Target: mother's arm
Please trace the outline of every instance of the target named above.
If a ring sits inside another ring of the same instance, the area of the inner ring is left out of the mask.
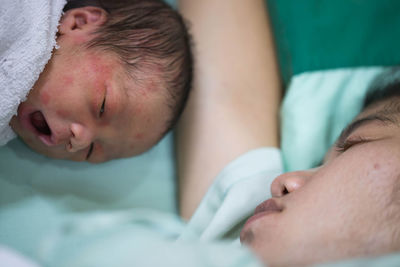
[[[180,212],[183,218],[190,218],[212,181],[225,165],[238,156],[252,149],[264,146],[278,147],[278,110],[280,99],[280,83],[274,50],[272,36],[266,11],[264,0],[179,0],[179,8],[185,18],[192,23],[190,27],[194,42],[195,66],[195,74],[193,88],[187,107],[178,126],[177,137]]]

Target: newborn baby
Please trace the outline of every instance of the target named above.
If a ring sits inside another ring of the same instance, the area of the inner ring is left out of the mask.
[[[38,152],[50,157],[80,161],[101,162],[116,158],[138,155],[156,144],[173,125],[181,112],[188,95],[191,81],[191,56],[188,33],[181,17],[164,2],[155,0],[117,1],[113,0],[83,1],[74,0],[67,3],[58,28],[57,39],[58,48],[53,50],[53,54],[24,102],[19,105],[17,114],[10,120],[10,126],[27,145]]]

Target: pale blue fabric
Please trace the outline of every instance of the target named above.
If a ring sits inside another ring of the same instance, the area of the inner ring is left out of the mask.
[[[176,214],[174,157],[171,134],[153,149],[139,157],[114,161],[99,165],[52,160],[34,153],[17,139],[0,149],[0,242],[39,262],[44,266],[66,267],[139,266],[184,266],[253,267],[262,266],[247,249],[239,246],[237,238],[241,225],[257,204],[269,196],[269,186],[274,176],[281,172],[279,152],[263,148],[245,154],[226,167],[218,177],[189,224],[185,225]],[[378,67],[306,73],[293,78],[282,108],[282,148],[287,170],[308,168],[319,163],[328,147],[332,144],[341,130],[359,112],[368,83],[384,69]],[[354,260],[325,266],[400,266],[400,255],[393,255],[381,258]],[[242,212],[236,213],[239,209],[232,209],[236,201],[240,202]],[[257,189],[255,198],[245,192]],[[220,238],[227,239],[227,243],[215,242]],[[175,0],[166,0],[171,4],[176,7]]]
[[[328,149],[336,140],[342,130],[361,110],[366,93],[371,82],[375,77],[387,68],[377,67],[372,67],[368,68],[353,68],[311,72],[298,75],[292,78],[290,85],[285,96],[281,110],[281,145],[285,167],[285,171],[308,169],[319,165]]]
[[[101,175],[91,178],[90,164],[78,165],[75,172],[74,163],[61,166],[67,166],[66,170],[57,171],[60,166],[46,158],[33,153],[30,155],[21,143],[13,143],[15,147],[8,145],[0,151],[3,175],[0,175],[0,243],[18,251],[44,266],[56,267],[117,266],[246,266],[250,267],[261,266],[258,260],[245,248],[218,240],[222,238],[237,239],[240,228],[246,218],[259,202],[269,197],[269,185],[273,177],[281,172],[282,168],[279,149],[263,148],[245,153],[226,167],[216,179],[215,184],[205,198],[193,221],[186,225],[175,213],[150,206],[154,204],[144,205],[144,201],[158,198],[161,202],[163,196],[155,193],[132,191],[135,196],[128,197],[128,202],[120,200],[117,196],[121,186],[144,189],[140,182],[149,179],[153,182],[158,182],[155,176],[143,176],[129,185],[129,178],[120,181],[118,177],[135,173],[135,161],[128,161],[130,168],[126,165],[122,171],[103,179]],[[144,164],[141,159],[152,163],[157,162],[157,151],[162,155],[162,146],[171,142],[168,138],[136,162]],[[46,169],[57,175],[49,177],[43,172],[33,173],[32,169],[40,170],[40,163],[47,163]],[[7,157],[16,156],[13,160],[14,170],[4,173]],[[142,205],[137,205],[133,199],[141,199]],[[116,192],[106,192],[107,185]],[[97,192],[101,197],[97,198],[93,197],[93,192]],[[17,158],[18,152],[24,152],[21,158]],[[121,164],[116,161],[110,167]],[[27,166],[17,170],[17,166]],[[192,233],[199,233],[197,237]],[[79,176],[81,180],[73,176]]]
[[[0,148],[0,182],[6,185],[0,187],[0,205],[4,207],[9,204],[26,200],[32,197],[42,197],[53,198],[63,209],[75,210],[135,208],[149,208],[176,213],[175,192],[175,178],[172,134],[170,134],[157,145],[149,151],[137,157],[125,159],[120,159],[100,164],[81,163],[51,159],[33,152],[19,140],[14,140],[5,146]]]
[[[250,151],[239,157],[224,168],[222,172],[217,176],[215,181],[204,198],[182,234],[179,240],[198,240],[207,241],[225,239],[230,240],[237,244],[240,231],[246,219],[252,215],[257,205],[271,197],[270,190],[270,185],[274,178],[282,173],[283,167],[280,150],[275,148],[269,148],[265,147]]]
[[[143,225],[147,221],[151,229],[160,232],[153,222],[155,221],[164,226],[164,213],[172,214],[173,218],[177,219],[175,197],[175,176],[172,143],[172,133],[151,150],[140,156],[133,158],[117,160],[97,165],[50,159],[32,151],[19,140],[15,140],[0,148],[0,242],[29,256],[36,258],[47,236],[53,236],[54,232],[69,226],[61,226],[70,220],[99,211],[112,214],[125,211],[132,216],[136,214],[147,214],[144,220],[142,215],[134,218],[141,218]]]
[[[142,210],[136,209],[114,212],[107,211],[77,212],[67,212],[55,209],[51,201],[38,198],[15,207],[10,215],[17,216],[21,219],[27,218],[24,225],[31,230],[18,227],[13,228],[9,220],[8,227],[11,242],[19,242],[12,247],[17,246],[19,251],[35,260],[43,266],[54,267],[85,267],[90,266],[97,267],[152,266],[164,266],[168,267],[185,266],[202,266],[207,267],[232,266],[255,267],[260,265],[253,255],[244,248],[238,248],[222,242],[202,243],[196,241],[188,242],[175,242],[177,234],[182,231],[183,224],[176,216],[152,210]],[[29,219],[31,215],[30,210],[40,209],[45,220]],[[35,239],[31,239],[32,235],[32,229],[39,229]]]
[[[176,8],[177,6],[177,4],[175,0],[165,0],[165,2],[166,2],[172,6],[172,7]]]

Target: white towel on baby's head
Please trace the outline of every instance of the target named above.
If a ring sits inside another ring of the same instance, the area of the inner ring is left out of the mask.
[[[66,0],[2,0],[0,4],[0,145],[4,145],[15,136],[8,124],[12,117],[17,111],[18,105],[25,100],[28,93],[43,70],[46,64],[51,57],[52,51],[56,44],[56,35],[57,29]]]

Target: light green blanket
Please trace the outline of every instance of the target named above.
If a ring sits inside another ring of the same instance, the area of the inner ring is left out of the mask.
[[[259,266],[258,262],[247,250],[228,243],[204,243],[193,240],[182,243],[173,242],[186,226],[176,214],[175,166],[172,134],[168,136],[153,149],[139,157],[114,161],[100,165],[94,165],[52,160],[33,153],[18,140],[0,148],[0,243],[14,249],[46,266],[97,266]],[[369,81],[383,70],[380,66],[395,64],[400,56],[396,35],[391,32],[399,22],[394,0],[385,0],[378,6],[376,1],[342,0],[342,4],[328,0],[308,0],[299,4],[290,0],[278,1],[271,0],[271,14],[277,39],[281,69],[288,82],[288,90],[282,108],[282,150],[286,169],[291,170],[312,167],[320,162],[326,150],[334,141],[343,126],[358,113]],[[400,262],[398,254],[381,258],[353,261],[330,266],[398,266]],[[346,43],[340,38],[333,39],[332,32],[341,33],[344,28]],[[336,31],[327,31],[335,20],[339,22]],[[388,19],[392,26],[385,31],[380,30]],[[358,7],[360,20],[354,19],[357,15],[352,7]],[[334,44],[335,40],[341,45],[325,47],[320,44]],[[369,24],[354,33],[360,23]],[[348,14],[352,15],[355,24],[349,23]],[[317,10],[317,16],[310,16],[310,10]],[[301,31],[311,25],[313,30]],[[366,65],[370,68],[355,68]],[[312,56],[312,52],[317,52],[318,56]],[[373,14],[373,21],[368,14]],[[379,39],[374,34],[379,32]]]

